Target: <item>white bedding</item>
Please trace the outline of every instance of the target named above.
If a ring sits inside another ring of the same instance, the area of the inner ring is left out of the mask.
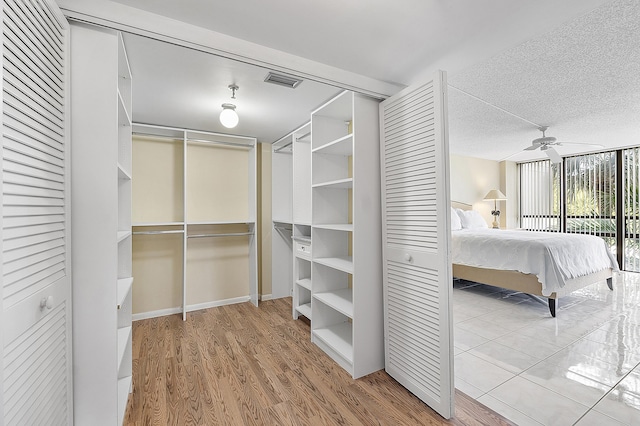
[[[542,285],[542,294],[546,296],[563,287],[567,280],[611,268],[616,272],[618,269],[617,262],[602,239],[596,236],[573,234],[537,232],[513,230],[479,229],[465,229],[452,232],[452,263],[491,269],[513,270],[528,274],[535,274]]]

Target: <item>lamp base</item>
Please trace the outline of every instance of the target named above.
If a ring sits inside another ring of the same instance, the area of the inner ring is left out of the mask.
[[[492,228],[495,229],[499,229],[500,227],[500,225],[498,221],[498,216],[494,216],[494,221],[492,223]]]

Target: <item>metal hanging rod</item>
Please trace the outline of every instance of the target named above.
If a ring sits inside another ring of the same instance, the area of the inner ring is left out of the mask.
[[[215,141],[199,139],[186,139],[187,143],[191,142],[223,145],[228,146],[232,146],[238,148],[245,148],[250,149],[255,147],[255,145],[253,144],[236,143],[232,142]]]
[[[279,152],[285,148],[286,148],[292,145],[292,142],[290,142],[286,144],[279,147],[275,149],[274,148],[274,153],[278,153]]]
[[[149,235],[168,234],[173,234],[184,233],[184,230],[167,230],[165,231],[135,231],[131,233],[134,235]]]
[[[209,234],[205,234],[187,235],[187,238],[200,238],[219,237],[230,237],[245,236],[254,235],[254,233],[252,232],[245,232],[243,233],[221,233]]]
[[[296,141],[299,141],[311,135],[311,132],[308,132],[302,135],[303,136],[296,137]]]

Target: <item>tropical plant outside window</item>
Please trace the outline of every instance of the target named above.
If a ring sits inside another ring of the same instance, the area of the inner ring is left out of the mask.
[[[615,255],[618,247],[624,246],[623,269],[630,271],[640,271],[640,147],[622,150],[567,157],[559,164],[553,164],[548,160],[519,164],[521,193],[520,226],[525,229],[553,232],[581,233],[600,236],[605,240]],[[622,182],[624,214],[624,229],[619,229],[616,219],[617,205],[617,183]],[[619,152],[623,161],[622,176],[618,176],[617,158]],[[618,242],[618,235],[623,236],[622,241]]]

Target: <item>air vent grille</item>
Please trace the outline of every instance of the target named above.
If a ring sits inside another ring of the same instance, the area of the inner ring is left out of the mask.
[[[275,84],[291,88],[296,88],[303,80],[296,77],[281,74],[277,74],[272,72],[269,72],[264,81],[266,82]]]

